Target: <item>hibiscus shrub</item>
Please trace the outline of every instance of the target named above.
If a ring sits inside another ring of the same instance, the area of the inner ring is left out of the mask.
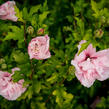
[[[108,103],[109,99],[108,85],[109,71],[109,18],[109,1],[107,0],[66,0],[22,0],[14,1],[0,0],[0,26],[1,24],[0,33],[0,109],[91,109],[108,109],[109,107]]]

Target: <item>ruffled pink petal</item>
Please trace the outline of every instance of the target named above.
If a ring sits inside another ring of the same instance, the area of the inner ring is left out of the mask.
[[[86,49],[85,51],[86,55],[89,55],[90,57],[94,56],[92,55],[96,53],[96,49],[94,48],[93,47],[91,43]]]

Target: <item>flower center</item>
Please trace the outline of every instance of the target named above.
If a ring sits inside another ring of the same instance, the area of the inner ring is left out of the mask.
[[[33,43],[32,45],[31,43],[31,51],[34,53],[38,53],[39,51],[39,47],[37,43]]]
[[[36,54],[39,50],[38,44],[36,43],[35,42],[34,52],[36,52]]]

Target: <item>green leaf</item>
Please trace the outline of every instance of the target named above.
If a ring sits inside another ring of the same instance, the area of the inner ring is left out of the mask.
[[[20,28],[16,26],[9,26],[9,30],[10,28],[12,32],[8,32],[7,36],[3,39],[3,41],[8,40],[12,40],[10,39],[17,40],[18,40],[18,45],[20,48],[21,43],[25,42],[24,41],[24,29],[22,25],[21,28]]]
[[[55,83],[53,82],[57,81],[58,75],[57,73],[53,73],[51,77],[47,79],[47,82],[51,83]]]
[[[23,15],[22,17],[22,12],[20,12],[20,10],[16,7],[18,6],[14,6],[14,7],[16,14],[17,18],[18,16],[18,21],[24,22],[24,20],[22,19]]]
[[[85,31],[85,36],[84,34],[83,40],[90,40],[92,37],[93,39],[92,34],[92,29],[89,29]]]
[[[76,17],[75,18],[77,21],[77,25],[79,26],[81,34],[81,36],[84,36],[84,30],[85,32],[84,27],[84,21],[83,23],[82,19],[80,19]]]
[[[27,95],[28,99],[31,99],[33,94],[33,87],[31,86],[29,86],[28,89],[25,94],[25,98]]]
[[[9,29],[13,30],[11,31],[13,32],[8,32],[8,35],[3,39],[5,40],[3,41],[12,39],[15,40],[24,41],[24,37],[23,39],[24,35],[24,30],[22,26],[20,27],[22,28],[20,28],[16,26],[9,26]]]
[[[25,54],[22,52],[18,50],[18,51],[13,52],[13,54],[12,55],[16,62],[20,64],[25,63],[27,63],[29,59],[28,56],[28,54],[26,52]]]
[[[31,25],[34,26],[35,29],[37,26],[38,19],[38,15],[34,15],[31,19]]]
[[[82,44],[80,49],[78,53],[78,55],[85,49],[87,48],[90,43],[91,42],[86,41],[88,42]]]
[[[32,6],[31,10],[30,8],[29,16],[32,16],[33,14],[38,12],[38,11],[41,7],[41,5],[36,5],[38,6]]]
[[[73,17],[71,16],[66,16],[67,20],[72,23],[73,23]]]
[[[99,11],[97,3],[95,1],[91,0],[91,3],[92,9],[95,13],[96,14],[92,14],[97,18],[99,15]]]
[[[14,75],[12,75],[13,81],[14,82],[18,82],[20,80],[24,78],[21,74],[21,71],[15,71]]]
[[[46,109],[45,103],[41,101],[44,99],[40,96],[37,96],[34,100],[34,97],[31,103],[31,109]]]
[[[80,12],[83,12],[83,9],[87,6],[87,2],[86,4],[85,0],[79,0],[75,1],[77,3],[73,4],[74,3],[71,4],[74,9],[74,12],[75,16],[78,16]]]
[[[39,15],[39,24],[42,25],[44,20],[48,17],[46,16],[51,12],[48,11],[47,11],[43,12],[43,13]]]
[[[30,21],[30,15],[29,17],[28,11],[26,7],[24,7],[22,12],[23,18],[23,19],[28,21],[29,19]]]
[[[37,105],[39,109],[46,109],[45,104],[46,103],[37,102]]]
[[[35,80],[33,86],[34,91],[37,93],[39,93],[41,89],[41,82]]]
[[[69,74],[68,72],[67,80],[70,81],[74,78],[75,78],[75,67],[74,66],[70,66],[68,70]]]
[[[64,105],[69,104],[73,98],[73,95],[72,94],[68,94],[64,89],[65,88],[59,87],[61,88],[57,88],[57,89],[53,91],[53,95],[57,96],[56,97],[56,101],[60,108],[61,106],[61,108],[64,107]]]
[[[43,5],[40,10],[42,12],[44,12],[48,10],[47,0],[45,0],[45,3],[44,1]]]

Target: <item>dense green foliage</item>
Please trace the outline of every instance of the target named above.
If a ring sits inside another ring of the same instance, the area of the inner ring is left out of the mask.
[[[79,52],[79,53],[87,47],[90,42],[95,47],[99,50],[109,48],[109,0],[95,0],[97,1],[91,0],[47,0],[16,0],[16,5],[15,9],[17,13],[16,15],[19,19],[18,18],[18,22],[7,21],[0,20],[0,70],[5,71],[11,72],[11,68],[18,67],[22,70],[13,75],[13,80],[16,82],[22,78],[26,79],[25,80],[24,86],[29,84],[27,91],[20,97],[15,101],[9,101],[0,96],[0,109],[87,109],[96,107],[98,109],[109,109],[108,101],[109,103],[109,94],[108,92],[109,86],[108,84],[109,80],[102,82],[96,81],[91,88],[86,88],[82,86],[75,76],[74,71],[75,73],[75,68],[71,65],[71,61],[74,57],[77,52],[77,47],[78,43],[82,40],[87,40],[87,43],[83,44]],[[39,60],[33,59],[31,64],[28,54],[27,50],[28,44],[34,36],[35,37],[39,35],[37,33],[40,28],[44,28],[44,34],[42,35],[48,34],[50,37],[50,46],[51,58],[44,60]],[[92,105],[96,100],[98,96],[99,100],[98,104]],[[5,3],[3,2],[7,0],[0,0],[0,4]],[[32,26],[32,32],[29,27]],[[25,41],[24,34],[26,37],[26,44]],[[23,74],[23,76],[20,75]]]

